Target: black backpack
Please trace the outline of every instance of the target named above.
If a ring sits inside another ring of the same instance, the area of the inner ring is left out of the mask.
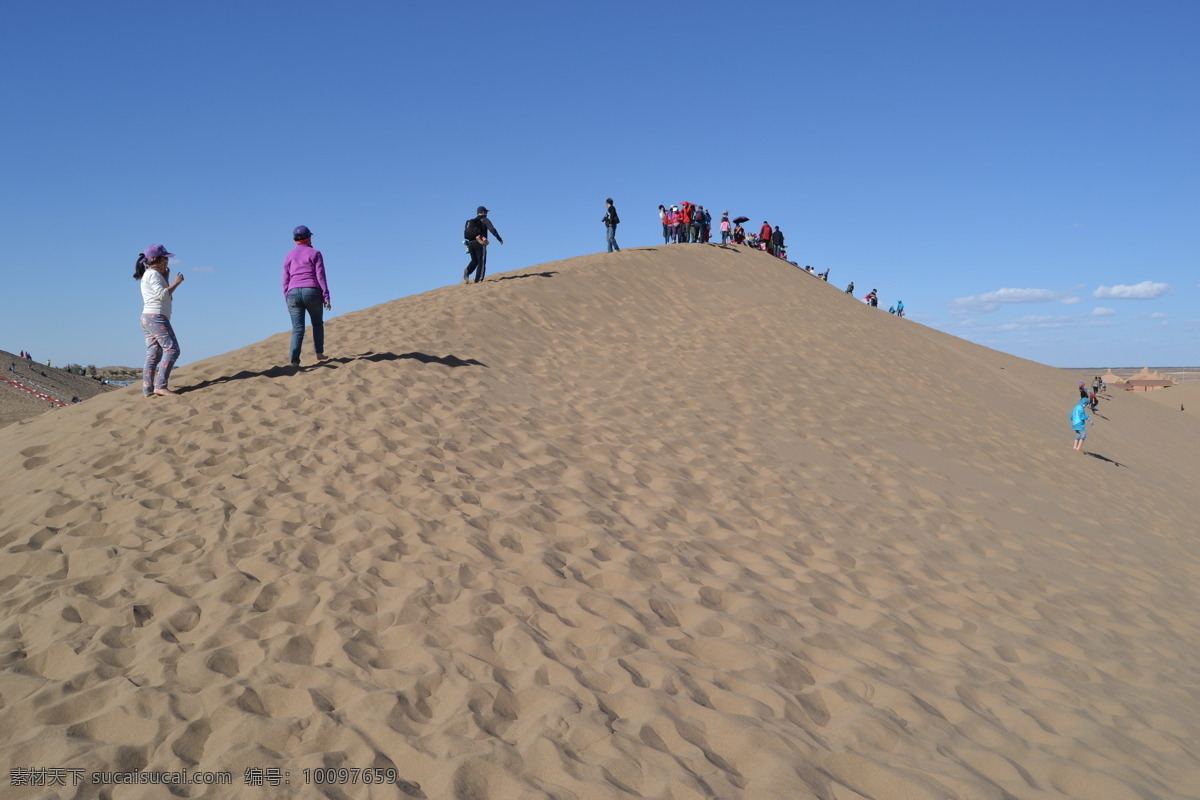
[[[477,237],[486,235],[486,228],[479,217],[474,217],[465,222],[464,235],[464,239],[468,241],[474,241]]]

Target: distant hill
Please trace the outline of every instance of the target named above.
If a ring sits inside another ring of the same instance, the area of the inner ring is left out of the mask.
[[[63,369],[24,359],[7,351],[0,350],[0,404],[0,427],[58,408],[80,402],[118,388],[104,383],[104,379],[129,379],[130,374],[135,377],[140,373],[132,368],[111,367],[96,371],[96,377],[78,375]]]

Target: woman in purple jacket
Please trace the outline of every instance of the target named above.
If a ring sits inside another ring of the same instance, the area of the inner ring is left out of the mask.
[[[312,232],[305,226],[301,225],[294,229],[293,236],[296,245],[286,256],[283,263],[282,286],[293,329],[290,350],[290,362],[292,367],[299,367],[305,328],[305,312],[307,311],[313,330],[313,342],[317,360],[322,362],[327,358],[324,353],[323,310],[332,309],[322,254],[311,245]]]

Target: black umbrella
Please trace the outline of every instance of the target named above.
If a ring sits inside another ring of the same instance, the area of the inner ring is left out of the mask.
[[[734,219],[733,222],[735,224],[739,224],[744,223],[749,221],[749,217],[741,216]]]

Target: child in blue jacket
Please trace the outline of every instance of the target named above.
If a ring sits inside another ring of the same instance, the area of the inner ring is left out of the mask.
[[[1086,429],[1090,417],[1087,413],[1089,405],[1089,398],[1083,397],[1079,401],[1070,414],[1070,419],[1072,427],[1076,434],[1073,448],[1077,451],[1081,451],[1086,435]]]

